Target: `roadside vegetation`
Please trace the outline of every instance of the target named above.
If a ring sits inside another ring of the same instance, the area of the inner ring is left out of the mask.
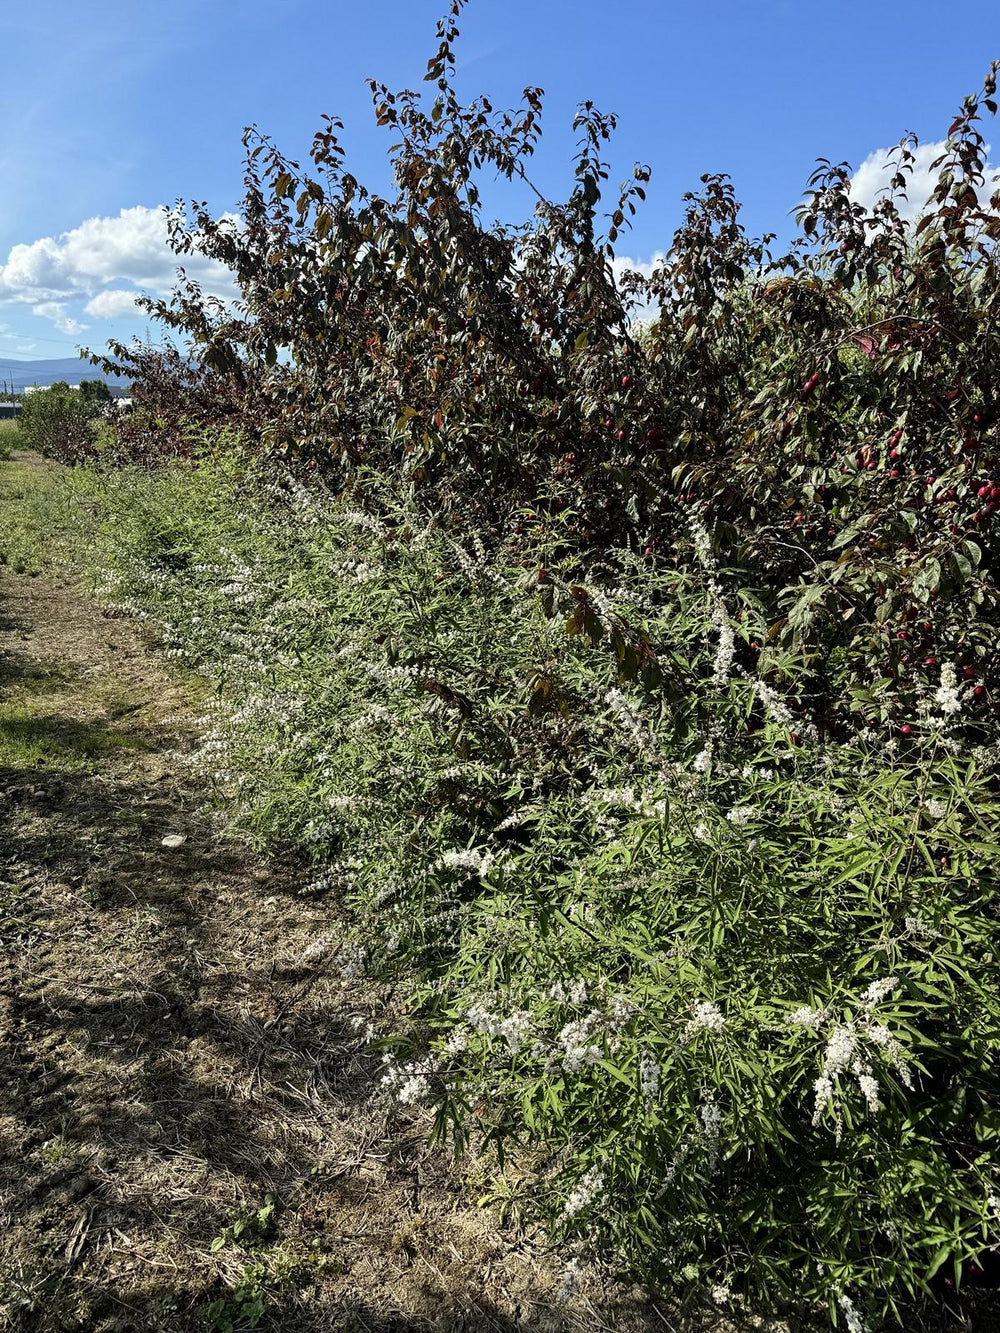
[[[882,204],[870,215],[851,202],[847,166],[819,168],[787,254],[744,235],[729,182],[706,177],[660,269],[615,285],[608,261],[650,174],[641,166],[601,214],[611,118],[582,107],[575,189],[565,205],[542,201],[524,228],[486,226],[478,209],[477,170],[524,177],[541,129],[537,89],[512,113],[460,105],[452,86],[457,3],[429,68],[433,107],[373,85],[377,119],[394,130],[398,199],[375,199],[345,170],[333,120],[315,138],[313,178],[250,132],[242,230],[198,212],[174,215],[175,246],[223,259],[238,275],[242,303],[234,312],[182,285],[172,304],[148,303],[186,349],[113,348],[132,376],[136,411],[53,488],[50,525],[5,515],[1,538],[24,567],[64,531],[105,605],[150,626],[170,654],[216,687],[198,758],[215,797],[261,845],[297,851],[315,865],[314,889],[349,905],[358,933],[340,946],[343,971],[398,980],[410,996],[408,1024],[383,1042],[383,1088],[402,1106],[429,1106],[439,1142],[490,1148],[500,1165],[494,1197],[506,1211],[541,1218],[573,1248],[566,1290],[592,1253],[682,1299],[731,1313],[823,1312],[851,1333],[887,1320],[912,1329],[996,1286],[1000,1208],[997,925],[998,453],[998,202],[986,199],[981,112],[995,113],[993,71],[952,123],[935,196],[916,225],[900,216],[914,145],[904,140]],[[641,329],[629,318],[634,301],[653,316]]]

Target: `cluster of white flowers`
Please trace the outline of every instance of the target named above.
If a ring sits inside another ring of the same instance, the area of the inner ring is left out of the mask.
[[[853,1027],[839,1026],[834,1029],[827,1042],[822,1073],[814,1084],[815,1104],[813,1124],[818,1124],[824,1109],[833,1096],[834,1090],[833,1080],[850,1064],[857,1044],[857,1037]]]
[[[650,1052],[644,1050],[640,1053],[639,1062],[639,1076],[645,1111],[647,1117],[651,1114],[659,1095],[660,1087],[661,1070],[659,1064]]]
[[[460,1054],[467,1050],[468,1046],[468,1032],[464,1027],[460,1026],[454,1029],[449,1035],[445,1045],[445,1052],[450,1055]]]
[[[567,1198],[562,1214],[563,1221],[568,1221],[593,1204],[603,1191],[605,1180],[603,1172],[595,1165],[588,1169]]]
[[[430,1094],[430,1081],[429,1076],[433,1071],[433,1060],[429,1057],[403,1065],[397,1064],[390,1052],[383,1054],[384,1073],[380,1084],[400,1105],[416,1105],[426,1100]]]
[[[793,725],[795,720],[791,711],[778,693],[760,679],[756,679],[753,683],[754,692],[771,720],[782,725],[789,726]]]
[[[941,667],[941,682],[934,696],[935,701],[943,714],[950,716],[959,712],[962,707],[961,693],[957,683],[956,668],[952,662],[944,662]]]
[[[804,1027],[813,1029],[819,1026],[826,1018],[826,1010],[822,1009],[816,1010],[809,1006],[800,1006],[786,1017],[786,1022],[791,1025]]]
[[[660,758],[659,749],[654,734],[642,720],[638,710],[631,705],[622,691],[613,687],[605,694],[605,702],[640,754],[655,759],[659,764]]]
[[[864,1055],[862,1044],[866,1043],[877,1050],[881,1058],[892,1066],[907,1087],[912,1087],[912,1081],[901,1044],[884,1026],[872,1020],[872,1010],[899,984],[896,977],[878,979],[869,985],[862,996],[858,1022],[841,1023],[834,1026],[827,1040],[821,1073],[814,1084],[815,1102],[812,1124],[817,1125],[825,1109],[832,1101],[835,1108],[835,1135],[839,1143],[842,1133],[842,1117],[835,1098],[837,1080],[848,1070],[854,1075],[870,1111],[875,1112],[881,1109],[879,1085],[870,1062]]]
[[[692,764],[693,771],[700,774],[705,774],[709,772],[712,763],[714,744],[710,738],[695,758]]]
[[[695,839],[700,842],[707,843],[711,841],[711,830],[705,822],[700,822],[693,827],[692,832]]]
[[[841,1294],[838,1299],[838,1303],[844,1316],[845,1326],[847,1333],[865,1333],[865,1325],[852,1300],[846,1294]]]
[[[866,1013],[893,991],[898,984],[898,977],[891,976],[887,978],[881,978],[871,983],[866,989],[862,997],[862,1006]]]
[[[550,998],[563,1003],[580,1004],[587,1002],[588,994],[586,982],[583,978],[579,978],[568,986],[560,982],[554,983],[549,992]]]
[[[711,619],[713,627],[718,633],[719,639],[713,670],[712,683],[714,687],[721,687],[729,680],[735,653],[735,641],[732,623],[721,597],[715,597]]]
[[[722,1032],[725,1025],[725,1017],[716,1005],[710,1001],[702,1001],[695,1004],[693,1008],[693,1016],[689,1024],[689,1031],[692,1032],[703,1029],[718,1033]]]
[[[336,970],[343,979],[353,979],[364,975],[366,960],[366,952],[364,948],[356,943],[342,945],[335,963]]]
[[[711,1094],[703,1101],[699,1108],[699,1116],[701,1123],[701,1131],[705,1146],[709,1174],[714,1173],[718,1162],[721,1127],[721,1111]]]
[[[923,802],[923,807],[931,818],[936,821],[944,819],[947,814],[947,804],[939,799],[932,797],[926,797]]]
[[[603,1047],[595,1039],[600,1033],[603,1026],[602,1015],[593,1012],[582,1019],[572,1021],[564,1026],[558,1035],[558,1042],[564,1052],[561,1059],[562,1068],[567,1072],[575,1072],[585,1066],[593,1066],[603,1058]]]
[[[904,927],[906,935],[918,940],[932,939],[938,936],[939,932],[919,917],[914,915],[909,915],[904,918]]]
[[[753,819],[757,812],[753,807],[745,806],[737,806],[728,811],[726,817],[727,821],[736,826],[743,827]]]
[[[527,1010],[516,1010],[502,1018],[480,1004],[473,1004],[466,1011],[464,1016],[467,1023],[474,1031],[503,1040],[512,1054],[517,1053],[533,1031],[533,1022]]]
[[[470,849],[454,850],[444,853],[437,864],[437,868],[457,870],[469,870],[478,875],[481,879],[485,877],[493,867],[495,863],[495,857],[492,851],[485,849],[468,848]]]
[[[701,565],[710,575],[714,575],[716,568],[715,560],[711,544],[711,538],[700,517],[696,511],[690,510],[686,515],[689,527],[691,531],[697,559]]]

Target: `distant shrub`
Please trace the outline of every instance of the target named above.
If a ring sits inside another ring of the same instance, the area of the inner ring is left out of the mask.
[[[26,396],[16,424],[24,446],[65,463],[76,464],[94,456],[105,407],[112,397],[104,381],[82,381],[75,390],[65,382],[59,382]]]

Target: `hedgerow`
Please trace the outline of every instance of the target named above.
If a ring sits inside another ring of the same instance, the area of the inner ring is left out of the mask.
[[[969,1280],[993,1282],[1000,1195],[996,1174],[997,565],[1000,197],[989,198],[980,113],[995,114],[995,66],[950,127],[932,200],[911,224],[904,204],[915,142],[901,142],[883,200],[869,212],[852,198],[847,164],[819,164],[786,253],[744,233],[730,182],[708,175],[652,277],[613,278],[614,247],[650,176],[641,164],[600,216],[614,118],[582,105],[574,190],[562,205],[541,197],[525,225],[484,224],[477,181],[483,170],[525,181],[542,125],[538,88],[513,112],[458,101],[451,76],[461,0],[455,0],[428,69],[433,104],[372,84],[377,119],[394,132],[395,199],[375,197],[347,169],[332,118],[315,138],[312,176],[250,130],[240,222],[178,207],[171,219],[174,248],[221,260],[235,272],[241,301],[228,308],[183,280],[172,302],[147,302],[183,348],[112,347],[132,376],[136,410],[92,477],[102,514],[102,595],[159,627],[172,651],[217,682],[221,700],[201,760],[250,832],[313,858],[317,891],[339,892],[358,912],[358,938],[340,961],[411,985],[414,1028],[386,1045],[385,1092],[401,1104],[432,1104],[437,1138],[515,1151],[525,1183],[513,1202],[649,1279],[751,1310],[825,1305],[852,1332],[888,1314],[912,1325]]]
[[[998,749],[962,739],[969,684],[927,687],[920,731],[905,740],[873,729],[845,743],[794,736],[787,691],[802,662],[772,644],[752,674],[738,666],[738,644],[762,630],[750,600],[744,624],[719,611],[726,578],[697,519],[689,517],[690,571],[640,556],[565,565],[544,535],[526,563],[521,540],[489,552],[381,491],[378,517],[287,478],[264,483],[219,460],[188,467],[86,474],[87,502],[102,519],[93,553],[107,604],[159,627],[168,651],[215,682],[220,693],[195,761],[249,831],[270,845],[299,847],[315,864],[312,892],[337,893],[357,914],[357,937],[340,945],[339,966],[399,981],[411,994],[412,1028],[385,1040],[385,1093],[403,1106],[431,1105],[440,1141],[491,1143],[518,1163],[504,1203],[546,1218],[555,1235],[692,1298],[711,1296],[734,1311],[829,1305],[835,1317],[914,1320],[940,1303],[944,1282],[985,1280],[994,1250],[1000,1192],[996,1163],[997,937],[994,876]],[[566,629],[583,575],[603,618],[638,622],[672,689],[622,684],[608,645]]]

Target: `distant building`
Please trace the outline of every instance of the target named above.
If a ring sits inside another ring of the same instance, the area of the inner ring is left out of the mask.
[[[11,402],[0,402],[0,420],[7,420],[15,418],[21,412],[22,408],[21,403]]]

